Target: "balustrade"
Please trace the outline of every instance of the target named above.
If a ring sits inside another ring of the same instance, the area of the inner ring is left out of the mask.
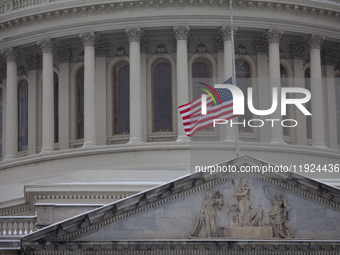
[[[37,220],[36,216],[8,216],[4,217],[0,217],[0,236],[4,236],[8,235],[15,236],[19,236],[26,235],[35,231],[35,224]]]

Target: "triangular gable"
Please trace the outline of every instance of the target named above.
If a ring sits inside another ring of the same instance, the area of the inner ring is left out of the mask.
[[[325,218],[318,221],[314,220],[315,227],[315,231],[320,231],[313,236],[322,236],[327,237],[319,239],[340,239],[335,232],[340,232],[339,222],[340,216],[340,190],[317,181],[292,172],[284,173],[221,173],[209,174],[201,172],[179,178],[175,180],[97,209],[52,225],[22,238],[23,246],[29,246],[34,243],[37,245],[47,243],[66,242],[78,240],[84,242],[91,240],[106,241],[98,233],[104,231],[110,240],[147,239],[157,239],[157,230],[149,219],[158,217],[165,221],[163,231],[171,231],[171,227],[184,229],[164,238],[180,239],[187,238],[194,233],[197,224],[205,224],[204,222],[199,223],[198,219],[204,199],[209,189],[215,196],[219,191],[223,196],[223,203],[227,204],[235,191],[235,186],[240,185],[240,178],[245,177],[251,179],[251,189],[258,194],[254,206],[258,206],[261,203],[266,205],[266,214],[270,209],[270,201],[265,199],[263,186],[267,186],[272,196],[278,191],[282,191],[287,201],[287,206],[299,208],[299,212],[295,209],[296,218],[292,220],[293,226],[291,231],[295,232],[298,225],[298,217],[304,217],[303,213],[307,213],[312,218],[318,217]],[[268,165],[275,165],[247,156],[243,156],[217,165],[219,166]],[[224,217],[229,219],[220,224],[226,227],[230,225],[230,212],[224,208]],[[202,238],[206,237],[202,227],[197,236],[192,238]],[[303,226],[301,238],[310,230],[307,226]],[[165,222],[172,219],[188,218],[183,221]],[[139,229],[146,229],[139,235],[131,235]],[[190,208],[191,217],[186,217],[186,212],[184,208]],[[165,214],[163,208],[171,208]],[[123,236],[124,224],[127,230]],[[162,238],[160,231],[158,237]],[[220,225],[218,230],[220,235]],[[228,232],[223,230],[224,234]],[[292,234],[291,238],[295,238]]]

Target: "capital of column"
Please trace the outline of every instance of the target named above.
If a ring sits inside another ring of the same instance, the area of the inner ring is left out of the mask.
[[[8,62],[17,62],[18,54],[19,56],[19,51],[18,49],[13,47],[10,47],[6,49],[1,52],[4,57],[5,57],[7,63]]]
[[[38,46],[41,48],[43,53],[51,53],[52,55],[54,47],[57,45],[56,41],[52,39],[48,38],[49,39],[44,39],[40,41],[37,42]]]
[[[174,36],[176,39],[177,40],[188,40],[188,38],[190,34],[190,26],[174,26],[173,30],[174,32]]]
[[[268,54],[268,40],[264,38],[255,38],[254,43],[256,51],[259,54]]]
[[[267,36],[268,42],[269,44],[274,43],[279,44],[279,43],[281,40],[284,33],[284,31],[283,30],[273,29],[269,29],[267,32]]]
[[[230,41],[231,39],[231,27],[229,26],[223,26],[225,27],[221,27],[220,32],[221,35],[224,41]],[[238,27],[234,27],[234,34],[235,36],[238,30]]]
[[[313,34],[310,34],[306,39],[306,41],[309,45],[311,50],[312,49],[320,49],[323,42],[324,42],[325,38],[325,36],[321,36]]]
[[[303,57],[303,53],[305,46],[305,45],[300,43],[292,42],[291,45],[291,53],[293,57],[293,58],[297,59],[301,59]]]
[[[126,29],[125,30],[126,34],[130,43],[133,42],[140,42],[141,40],[142,35],[143,37],[143,32],[142,28],[128,28]]]
[[[327,48],[326,48],[323,53],[323,62],[327,65],[334,65],[336,60],[336,52]]]
[[[40,58],[38,54],[34,53],[34,54],[29,55],[26,60],[26,62],[28,66],[28,71],[34,70],[38,69],[40,62]]]
[[[62,63],[69,62],[71,58],[72,54],[72,52],[70,46],[65,46],[67,47],[64,47],[57,49],[57,58],[60,63]]]
[[[108,41],[98,41],[95,46],[95,52],[96,56],[101,57],[105,57],[107,53],[108,49]]]
[[[92,46],[94,47],[98,38],[97,34],[94,32],[84,32],[86,33],[79,34],[79,36],[81,40],[83,43],[84,47]]]

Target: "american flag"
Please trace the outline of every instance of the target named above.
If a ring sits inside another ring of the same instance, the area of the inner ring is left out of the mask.
[[[216,100],[216,105],[214,105],[214,100],[209,96],[207,96],[207,114],[202,116],[201,109],[201,97],[197,98],[190,102],[186,104],[179,106],[178,108],[183,120],[183,125],[187,136],[189,137],[194,135],[196,131],[201,130],[213,125],[214,119],[225,119],[227,120],[236,117],[233,113],[233,98],[232,94],[229,89],[217,88],[216,91],[220,97],[222,102],[222,106],[219,100]],[[222,84],[232,84],[232,77],[225,82]]]

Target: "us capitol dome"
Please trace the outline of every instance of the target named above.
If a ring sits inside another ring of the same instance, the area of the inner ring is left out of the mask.
[[[192,138],[187,137],[177,107],[197,98],[196,81],[202,80],[209,85],[222,83],[232,76],[232,53],[229,0],[82,0],[0,0],[0,157],[0,238],[8,236],[15,238],[77,215],[100,207],[178,178],[189,173],[193,166],[215,164],[236,158],[235,141],[235,130],[224,124],[198,131]],[[278,165],[296,167],[315,164],[322,167],[340,164],[340,0],[233,0],[236,84],[247,95],[247,88],[253,88],[254,108],[263,110],[271,107],[271,87],[307,88],[313,97],[305,106],[313,115],[306,117],[295,105],[288,105],[284,117],[277,111],[270,116],[256,116],[248,110],[237,121],[260,119],[266,123],[261,127],[239,125],[240,155],[245,155]],[[330,173],[304,171],[300,174],[340,188],[339,172]],[[267,119],[294,119],[299,124],[291,128],[280,125],[271,126]],[[14,248],[5,250],[9,254],[18,248],[13,240]]]

